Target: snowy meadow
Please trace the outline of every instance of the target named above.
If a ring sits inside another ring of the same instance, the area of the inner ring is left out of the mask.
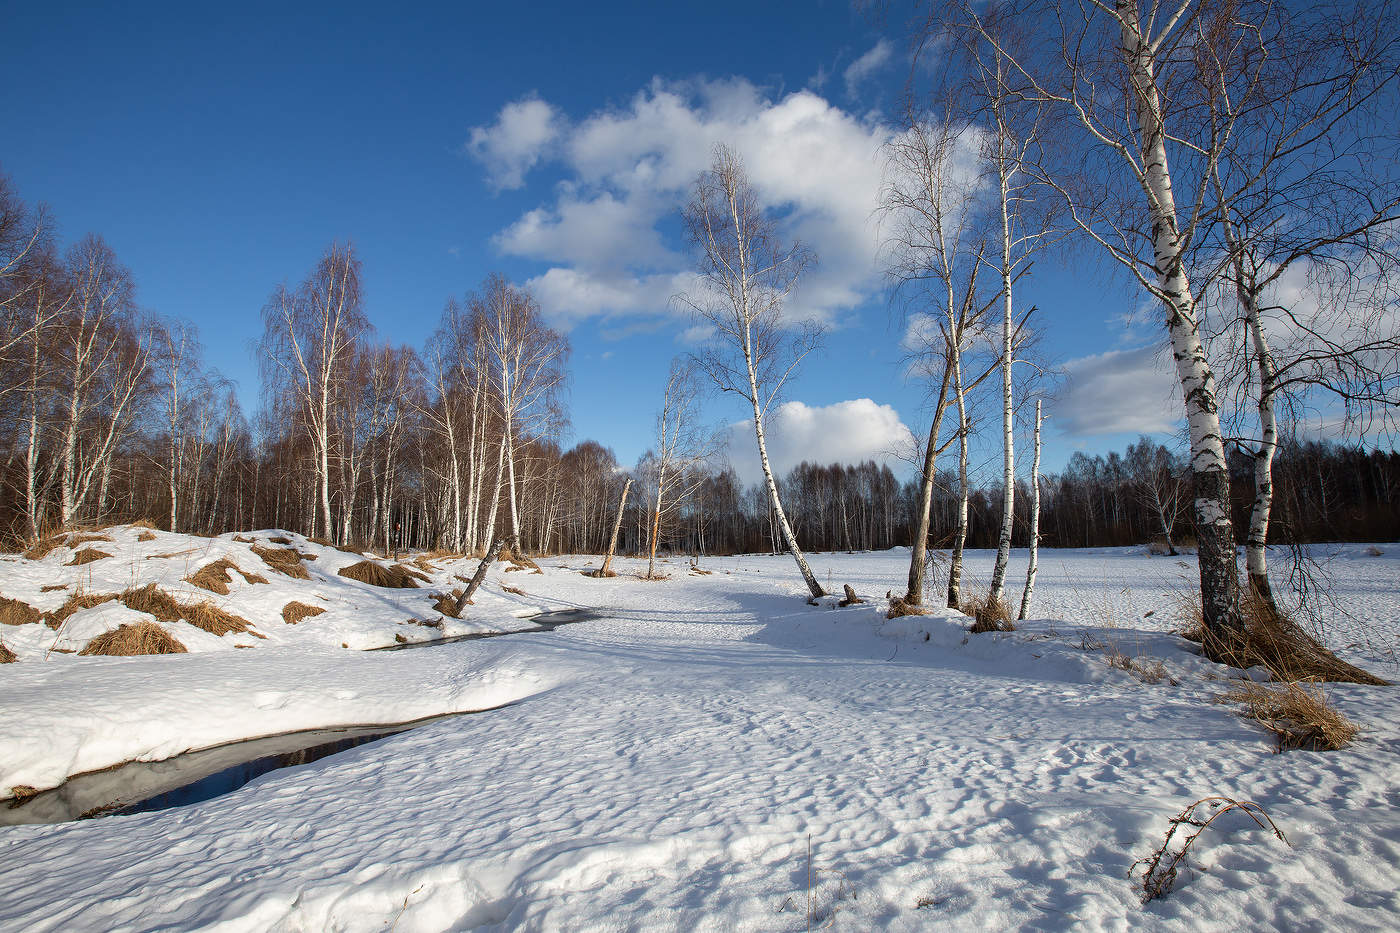
[[[1037,617],[1011,633],[968,634],[966,616],[884,617],[907,568],[908,551],[811,555],[812,569],[829,591],[849,583],[865,604],[809,603],[787,555],[663,561],[666,580],[642,580],[645,560],[619,559],[614,579],[584,577],[600,560],[576,556],[496,566],[460,620],[433,610],[476,559],[420,556],[417,587],[386,590],[336,572],[366,558],[275,531],[210,539],[118,527],[106,531],[108,558],[70,566],[76,548],[0,558],[0,593],[51,613],[74,593],[122,592],[156,581],[178,599],[206,598],[250,625],[217,637],[184,620],[165,622],[113,600],[71,613],[57,630],[39,621],[0,630],[19,660],[0,669],[0,785],[11,798],[57,786],[71,775],[259,736],[324,726],[391,723],[477,709],[303,765],[272,771],[231,792],[185,807],[44,825],[0,826],[0,926],[5,929],[438,930],[553,929],[1393,929],[1400,921],[1400,720],[1390,687],[1327,685],[1327,697],[1363,730],[1344,751],[1277,751],[1273,734],[1213,699],[1243,673],[1203,660],[1193,644],[1173,635],[1178,596],[1195,582],[1191,563],[1133,548],[1043,552]],[[1396,546],[1316,548],[1338,601],[1325,635],[1343,657],[1393,679],[1400,622]],[[1256,803],[1279,826],[1286,843],[1235,810],[1203,832],[1169,894],[1144,905],[1133,863],[1159,846],[1173,815],[1209,794]],[[67,652],[136,617],[155,622],[189,650],[160,656],[93,657]],[[554,630],[380,652],[362,649],[528,627],[527,615],[583,606],[598,616]],[[307,580],[276,573],[254,554],[276,537],[306,556]],[[180,581],[219,558],[235,565],[223,596]],[[280,612],[292,600],[326,609],[291,625]],[[991,572],[991,552],[968,553],[972,581]]]

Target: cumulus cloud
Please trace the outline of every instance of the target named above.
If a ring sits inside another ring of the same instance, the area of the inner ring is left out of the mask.
[[[853,97],[857,94],[860,84],[871,77],[894,59],[894,45],[887,39],[882,38],[873,47],[850,64],[843,72],[847,95]]]
[[[541,160],[557,161],[566,175],[549,202],[527,212],[495,237],[501,251],[551,264],[535,281],[558,284],[570,279],[591,284],[589,297],[570,299],[566,308],[540,294],[542,308],[558,323],[576,323],[585,317],[626,315],[654,304],[636,297],[648,286],[678,276],[689,267],[674,239],[674,220],[698,174],[708,167],[714,146],[723,141],[741,153],[760,200],[783,218],[784,234],[813,246],[820,260],[788,303],[792,317],[829,321],[859,304],[878,287],[876,228],[871,215],[882,181],[880,150],[889,132],[875,122],[848,113],[807,89],[776,99],[744,79],[673,82],[656,79],[623,106],[601,110],[569,125],[546,102],[535,99],[509,104],[492,126],[473,130],[471,147],[481,151],[490,176],[503,187],[520,184],[527,170]],[[536,132],[505,132],[506,126],[533,125]]]
[[[484,165],[491,184],[499,190],[523,187],[525,175],[544,157],[548,147],[562,132],[560,117],[556,108],[539,98],[532,96],[510,103],[503,107],[494,123],[488,126],[473,128],[465,150]]]
[[[1164,433],[1177,429],[1184,416],[1179,387],[1170,359],[1156,344],[1125,350],[1117,350],[1070,360],[1064,367],[1066,376],[1064,392],[1047,408],[1050,421],[1061,433],[1072,436],[1089,436],[1122,433]]]
[[[879,404],[867,397],[821,406],[810,406],[798,401],[787,402],[771,413],[764,423],[770,462],[777,475],[781,476],[802,462],[856,464],[869,460],[886,463],[913,448],[915,438],[892,406]],[[762,475],[751,420],[729,426],[729,459],[744,484],[761,481]]]

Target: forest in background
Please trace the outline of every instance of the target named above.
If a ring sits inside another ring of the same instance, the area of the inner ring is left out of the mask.
[[[548,327],[531,295],[499,277],[447,303],[438,329],[423,348],[396,346],[373,332],[361,295],[359,262],[349,246],[333,245],[298,288],[277,287],[263,310],[262,408],[250,416],[241,410],[233,386],[203,363],[195,326],[140,309],[133,275],[96,234],[62,246],[50,215],[25,204],[6,179],[0,180],[0,489],[0,529],[12,547],[58,527],[147,519],[169,529],[206,534],[273,526],[358,546],[483,551],[497,522],[518,532],[523,547],[536,552],[600,553],[606,550],[625,480],[635,483],[618,531],[622,553],[645,553],[650,545],[659,460],[653,451],[630,467],[593,439],[565,448],[568,339]],[[1041,476],[1041,542],[1048,546],[1111,546],[1191,538],[1187,470],[1171,450],[1145,437],[1122,454],[1074,455],[1060,473]],[[1316,440],[1283,443],[1274,466],[1279,516],[1269,532],[1275,541],[1386,540],[1400,535],[1400,455]],[[887,465],[802,464],[778,479],[783,501],[803,546],[816,550],[865,550],[911,544],[918,483],[900,480]],[[744,486],[721,454],[685,463],[677,506],[665,509],[655,539],[662,553],[737,553],[783,549],[763,486]],[[995,547],[1002,516],[1001,483],[976,483],[969,496],[968,547]],[[956,523],[958,477],[940,472],[933,496],[930,544],[945,545]],[[1254,464],[1244,452],[1229,457],[1234,524],[1248,528]],[[1017,542],[1027,535],[1028,483],[1015,498]]]

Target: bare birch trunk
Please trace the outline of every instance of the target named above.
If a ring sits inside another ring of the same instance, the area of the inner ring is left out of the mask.
[[[958,409],[959,431],[959,495],[950,560],[949,578],[946,604],[948,608],[959,609],[961,605],[961,583],[964,551],[968,525],[968,506],[970,493],[968,437],[969,426],[961,367],[961,353],[960,348],[954,357],[954,389]]]
[[[625,483],[620,500],[606,556],[598,575],[600,577],[606,577],[612,574],[611,567],[623,518],[627,496],[633,481],[629,476]]]
[[[1011,266],[1011,227],[1008,200],[1010,196],[1010,173],[1004,152],[999,152],[996,160],[1000,192],[1002,233],[1002,254],[1001,269],[1003,312],[1001,363],[1003,403],[1003,474],[1002,521],[988,599],[994,604],[1004,602],[1004,585],[1010,553],[1014,520],[1015,489],[1014,420],[1012,368],[1013,364],[1013,278]],[[1002,136],[996,144],[1005,147],[1004,128],[998,127]]]
[[[916,525],[912,543],[906,595],[902,601],[910,605],[921,605],[923,601],[924,574],[927,558],[928,539],[931,526],[931,509],[936,470],[936,461],[938,450],[938,439],[945,410],[950,372],[945,366],[941,384],[927,441],[920,480],[919,497],[915,519]]]
[[[1032,493],[1030,515],[1029,542],[1029,561],[1026,581],[1017,618],[1025,621],[1031,603],[1038,566],[1039,521],[1040,511],[1039,471],[1041,450],[1041,401],[1037,399],[1033,445],[1033,456],[1031,476]]]

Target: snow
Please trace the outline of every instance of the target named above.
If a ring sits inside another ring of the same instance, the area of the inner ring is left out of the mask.
[[[553,631],[394,652],[345,651],[340,644],[390,643],[405,617],[429,618],[427,590],[377,591],[324,572],[358,558],[321,549],[310,580],[233,585],[229,608],[255,621],[265,640],[225,635],[255,648],[141,658],[43,657],[38,638],[0,671],[0,786],[51,786],[69,774],[248,736],[318,725],[391,721],[520,701],[506,709],[441,721],[304,766],[275,771],[226,796],[177,810],[0,831],[0,929],[441,930],[802,930],[831,929],[1393,929],[1400,924],[1400,719],[1391,688],[1335,685],[1327,693],[1367,730],[1344,752],[1275,754],[1270,735],[1210,699],[1235,672],[1202,660],[1170,634],[1173,596],[1194,583],[1190,560],[1147,556],[1141,549],[1043,551],[1035,619],[1012,634],[967,635],[962,617],[883,618],[883,595],[905,576],[907,553],[808,555],[828,590],[849,582],[869,604],[809,607],[790,557],[706,558],[701,576],[675,560],[659,583],[635,578],[645,562],[617,561],[617,579],[583,578],[587,557],[541,560],[544,574],[493,570],[465,627],[506,628],[525,610],[601,606],[604,617]],[[1347,658],[1393,678],[1400,617],[1395,546],[1378,558],[1346,545],[1326,567],[1350,617],[1329,618],[1328,638]],[[1198,866],[1165,898],[1141,907],[1128,867],[1159,844],[1172,814],[1209,793],[1258,802],[1286,833],[1291,849],[1243,818],[1218,820],[1200,840]],[[65,569],[57,552],[44,562],[0,562],[0,592],[32,602],[62,573],[93,571],[98,592],[105,561]],[[271,610],[311,589],[336,610],[288,627]],[[1106,663],[1106,649],[1165,665],[1171,679],[1149,684]],[[993,553],[971,552],[967,589],[986,585]],[[253,571],[231,539],[193,540]],[[476,565],[462,560],[433,571],[435,583]]]

